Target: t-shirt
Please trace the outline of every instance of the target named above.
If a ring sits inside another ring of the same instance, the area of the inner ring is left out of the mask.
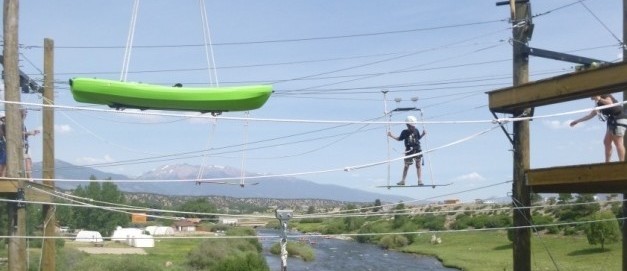
[[[409,129],[404,129],[401,133],[399,137],[399,140],[403,140],[404,142],[405,147],[407,151],[410,150],[415,149],[419,150],[420,148],[420,144],[419,140],[421,139],[421,136],[418,130],[419,129],[414,129],[413,131]]]
[[[603,109],[600,110],[602,114],[608,117],[612,117],[616,119],[622,118],[626,118],[627,117],[624,113],[623,111],[623,107],[619,105],[618,105],[616,106],[615,106]],[[602,99],[603,98],[611,97],[612,103],[617,103],[618,101],[611,95],[601,95]],[[605,105],[599,102],[598,101],[597,106],[601,106]]]

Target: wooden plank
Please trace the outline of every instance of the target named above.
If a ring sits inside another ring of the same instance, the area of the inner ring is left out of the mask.
[[[46,193],[41,192],[37,190],[29,188],[29,184],[36,188],[48,191],[52,191],[52,189],[48,186],[36,183],[26,183],[25,186],[26,186],[24,190],[25,192],[25,196],[26,200],[30,201],[43,202],[52,202],[53,200],[51,195]]]
[[[592,164],[536,169],[532,169],[527,172],[527,183],[531,188],[533,192],[540,193],[616,193],[627,192],[627,162],[615,162],[613,163]]]
[[[49,191],[53,191],[49,186],[37,183],[27,182],[26,181],[24,190],[25,192],[25,198],[27,201],[48,202],[52,202],[52,195],[47,194],[28,187],[31,186],[44,190]],[[18,185],[18,181],[12,181],[2,180],[0,183],[0,194],[4,197],[14,199],[16,196]]]
[[[0,193],[17,193],[18,183],[17,181],[1,180],[0,181]]]
[[[576,72],[531,82],[514,87],[508,87],[489,92],[488,91],[490,111],[502,113],[512,113],[517,110],[545,105],[552,104],[590,97],[595,95],[606,94],[620,91],[627,87],[627,62],[622,62],[591,70]]]

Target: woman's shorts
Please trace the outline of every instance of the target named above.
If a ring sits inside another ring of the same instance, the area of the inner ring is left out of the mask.
[[[405,163],[405,165],[409,165],[413,164],[413,160],[417,160],[415,161],[419,164],[420,159],[422,158],[422,154],[419,155],[407,158],[404,159]],[[413,155],[414,154],[420,153],[422,152],[421,149],[413,149],[405,152],[405,156]]]
[[[627,129],[627,118],[622,118],[616,120],[612,122],[608,122],[608,130],[612,132],[613,135],[618,136],[624,136]]]

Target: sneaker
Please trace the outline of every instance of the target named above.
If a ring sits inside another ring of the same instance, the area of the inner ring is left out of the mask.
[[[424,186],[424,183],[423,182],[419,180],[418,182],[418,186]]]
[[[398,181],[397,185],[405,185],[405,182],[403,181],[399,182]]]

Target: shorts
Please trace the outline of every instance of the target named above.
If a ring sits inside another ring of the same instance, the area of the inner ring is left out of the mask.
[[[614,136],[624,136],[627,129],[627,118],[620,118],[622,119],[617,119],[613,121],[608,120],[607,125],[608,130],[611,131]]]
[[[419,155],[415,156],[406,158],[404,159],[405,165],[409,165],[413,164],[413,160],[416,160],[416,164],[420,164],[420,159],[422,158],[422,154]],[[413,149],[405,152],[405,156],[413,155],[414,154],[420,153],[423,151],[420,149]]]
[[[0,165],[6,165],[7,158],[6,147],[6,143],[3,141],[1,141],[0,144]]]

